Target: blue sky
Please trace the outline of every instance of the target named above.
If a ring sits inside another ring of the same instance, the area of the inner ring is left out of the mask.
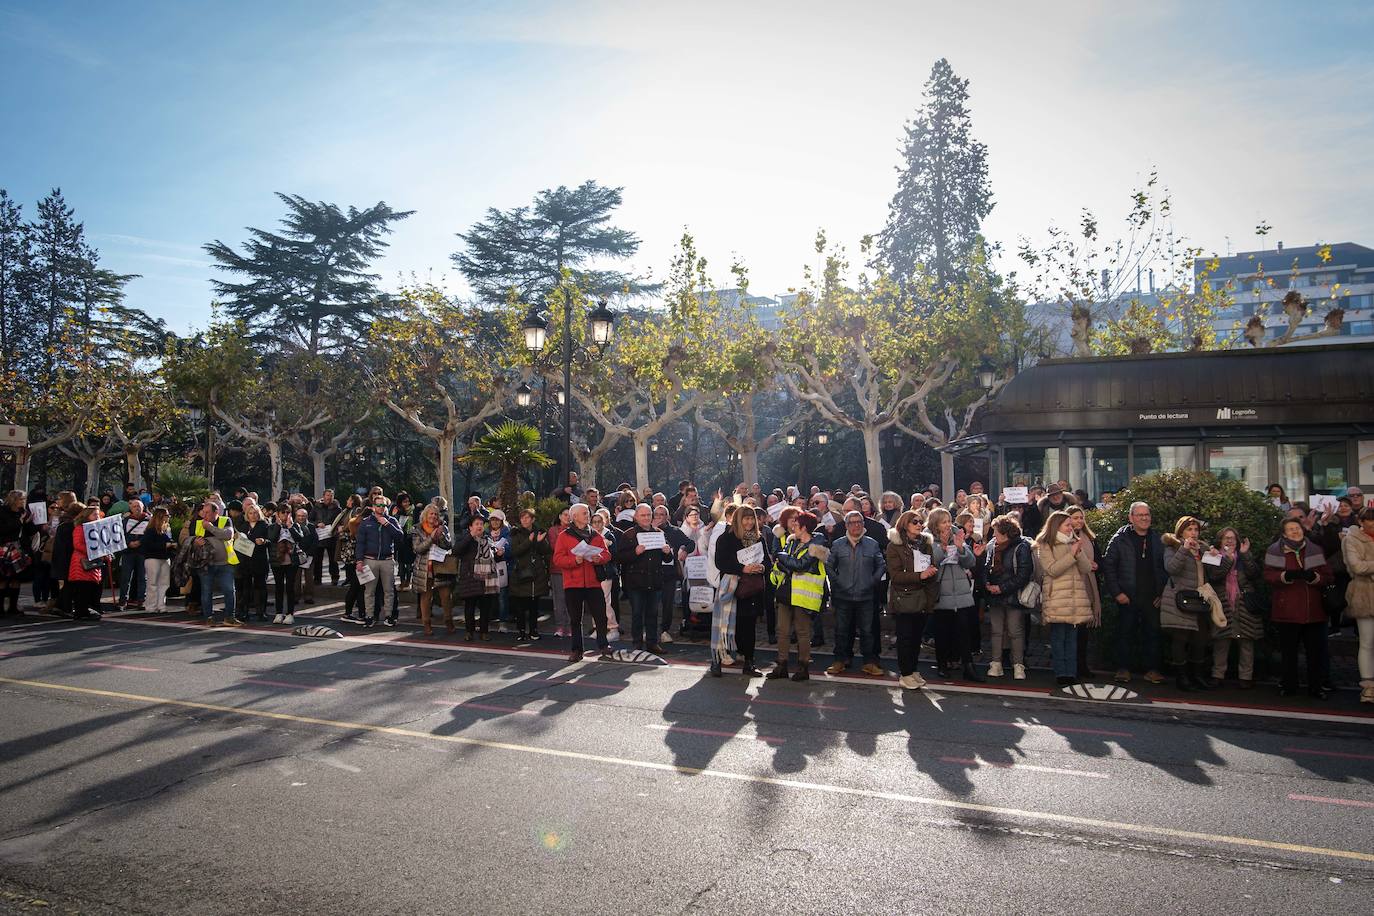
[[[989,147],[995,208],[984,229],[1008,247],[1092,206],[1110,230],[1139,179],[1155,166],[1174,192],[1176,232],[1211,250],[1253,248],[1253,226],[1263,218],[1289,246],[1324,241],[1374,242],[1374,3],[1058,3],[566,2],[28,2],[0,0],[0,185],[27,206],[60,185],[111,269],[143,275],[129,286],[129,300],[183,330],[208,320],[212,269],[199,247],[210,239],[241,242],[245,225],[270,226],[281,214],[274,190],[361,207],[380,200],[418,213],[399,227],[379,271],[388,287],[414,272],[463,289],[448,260],[460,232],[491,206],[519,206],[541,188],[593,179],[626,188],[619,222],[644,238],[636,269],[662,276],[682,228],[691,228],[722,281],[735,255],[750,267],[755,292],[780,292],[797,283],[817,228],[851,244],[881,227],[892,190],[898,140],[934,59],[944,55],[971,85],[975,132]]]

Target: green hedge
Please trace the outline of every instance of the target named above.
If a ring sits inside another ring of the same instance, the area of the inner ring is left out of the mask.
[[[1098,535],[1100,549],[1104,549],[1111,534],[1126,523],[1131,502],[1144,501],[1150,505],[1155,529],[1163,533],[1171,533],[1178,519],[1186,515],[1195,516],[1204,522],[1203,539],[1211,543],[1222,528],[1235,527],[1243,537],[1250,539],[1252,555],[1258,560],[1279,534],[1282,513],[1260,493],[1233,479],[1221,479],[1206,471],[1173,470],[1134,478],[1109,509],[1089,511],[1089,524]]]

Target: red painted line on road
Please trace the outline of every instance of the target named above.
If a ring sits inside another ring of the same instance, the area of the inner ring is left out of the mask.
[[[819,703],[765,699],[760,697],[746,695],[735,698],[744,702],[800,708],[833,711],[844,711],[846,707],[830,705]]]
[[[543,683],[559,684],[569,686],[576,686],[612,690],[621,690],[628,686],[627,684],[605,684],[586,681],[578,681],[555,678],[532,678],[531,680]]]
[[[1374,802],[1296,794],[1288,794],[1288,800],[1303,801],[1343,806],[1374,809]]]
[[[775,745],[785,743],[786,739],[772,736],[740,734],[733,732],[704,729],[675,725],[648,724],[646,728],[670,732],[678,732],[690,734],[744,740],[750,740]]]
[[[539,715],[536,711],[521,708],[471,702],[454,703],[446,700],[433,700],[431,704],[446,706],[453,709],[470,709],[526,715]]]
[[[156,672],[160,670],[156,668],[119,664],[95,662],[85,663],[85,667],[94,667],[115,669],[142,672]]]
[[[1284,753],[1322,756],[1343,759],[1366,760],[1374,760],[1374,755],[1329,751],[1302,748],[1286,747],[1282,749]]]
[[[413,666],[406,664],[394,664],[373,660],[367,661],[350,661],[349,663],[354,665],[392,669],[405,669]]]
[[[240,655],[250,655],[263,654],[269,651],[274,651],[268,649],[248,650],[219,646],[207,647],[209,651]]]
[[[1029,723],[1001,720],[993,720],[971,719],[970,723],[983,725],[1006,726],[1024,728],[1046,728],[1057,732],[1061,732],[1116,737],[1133,737],[1132,733],[1117,731],[1084,728],[1036,723]]]
[[[253,684],[312,691],[331,692],[337,688],[329,687],[311,686],[263,679],[245,678],[240,683]]]
[[[160,641],[156,639],[119,639],[115,638],[84,634],[80,634],[80,638],[88,639],[121,645],[126,644],[147,644]]]

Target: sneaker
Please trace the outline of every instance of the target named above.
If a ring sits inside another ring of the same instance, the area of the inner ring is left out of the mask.
[[[659,643],[665,645],[670,644],[674,641],[672,635],[668,630],[661,631]]]
[[[244,623],[236,617],[230,617],[225,620],[225,626],[232,627],[242,627]]]
[[[384,619],[384,623],[386,627],[393,628],[397,625],[397,621],[395,617],[389,617]]]
[[[286,614],[282,620],[282,624],[289,626],[294,626],[295,622],[294,619],[294,615],[290,614]]]
[[[924,687],[926,683],[919,673],[912,673],[912,674],[899,677],[899,683],[903,688],[915,690]]]
[[[989,663],[986,673],[986,677],[1003,677],[1004,673],[1003,664],[999,661],[994,661]]]
[[[1024,664],[1013,664],[1013,680],[1026,680],[1026,670]]]
[[[612,642],[618,642],[620,639],[620,630],[617,628],[610,628],[608,634],[608,640]]]
[[[359,619],[352,610],[347,610],[341,614],[340,619],[344,621],[357,622]]]
[[[280,614],[276,614],[272,620],[272,624],[280,625],[284,623],[284,615]]]
[[[1360,699],[1360,703],[1370,704],[1374,704],[1374,682],[1367,682],[1362,689]]]
[[[555,630],[554,635],[555,638],[564,638],[568,635],[562,627],[560,627]]]
[[[1119,669],[1114,676],[1114,681],[1123,684],[1129,683],[1131,679],[1131,675],[1129,669]]]
[[[826,670],[827,675],[835,676],[844,673],[847,666],[845,662],[836,660]]]
[[[1146,681],[1152,684],[1163,684],[1167,679],[1157,671],[1152,670],[1143,675]]]

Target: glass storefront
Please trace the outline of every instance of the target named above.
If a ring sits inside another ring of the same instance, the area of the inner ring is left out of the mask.
[[[1004,486],[1023,486],[1046,485],[1061,478],[1059,455],[1060,451],[1058,447],[1050,448],[1007,448],[1003,450]]]
[[[1342,491],[1350,484],[1348,464],[1348,448],[1345,442],[1316,445],[1296,444],[1279,444],[1280,482],[1284,487],[1289,498],[1293,500],[1304,500],[1316,493],[1330,494],[1334,490]]]
[[[1264,491],[1269,484],[1268,457],[1268,447],[1264,445],[1208,445],[1207,449],[1209,470],[1218,478],[1239,480],[1252,490]]]
[[[1186,469],[1191,470],[1197,468],[1197,449],[1192,445],[1164,445],[1158,446],[1137,444],[1134,448],[1134,472],[1137,476],[1178,469]]]
[[[1069,478],[1072,488],[1085,490],[1094,501],[1100,500],[1104,493],[1113,493],[1125,487],[1129,479],[1128,474],[1127,445],[1110,445],[1093,447],[1072,447],[1068,449]]]

